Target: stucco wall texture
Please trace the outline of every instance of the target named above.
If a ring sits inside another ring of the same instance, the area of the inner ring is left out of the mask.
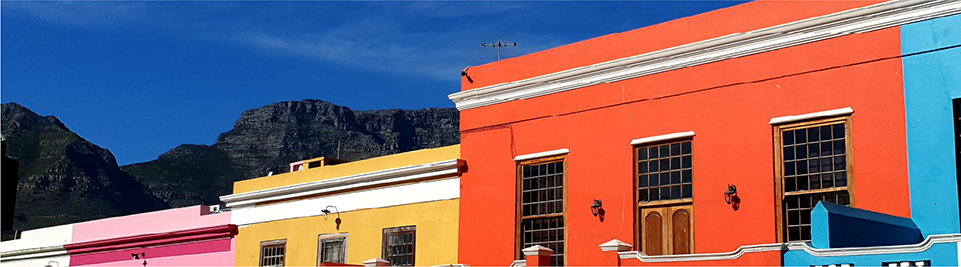
[[[773,129],[770,118],[850,107],[854,110],[852,117],[853,191],[854,207],[904,217],[911,217],[905,132],[904,97],[899,28],[888,28],[776,50],[759,54],[553,94],[465,110],[461,112],[462,154],[471,170],[462,175],[460,261],[472,265],[506,265],[515,259],[515,244],[515,208],[517,192],[515,156],[564,148],[571,150],[567,156],[566,235],[567,265],[593,265],[611,255],[600,251],[598,245],[615,238],[639,247],[636,243],[632,139],[693,130],[694,195],[694,253],[730,252],[743,245],[778,243]],[[664,48],[677,40],[696,41],[733,32],[744,31],[871,4],[867,2],[760,2],[754,2],[629,32],[607,36],[469,69],[474,83],[464,81],[464,90],[540,75],[545,73]],[[736,184],[741,202],[737,211],[725,203],[723,193],[728,184]],[[607,218],[603,221],[591,215],[590,206],[595,198],[603,200]],[[766,262],[753,264],[781,265],[777,256]],[[716,265],[738,265],[734,261],[710,263]],[[701,38],[685,40],[687,34]]]
[[[415,266],[428,266],[458,263],[457,250],[459,201],[455,199],[373,209],[360,210],[340,213],[341,225],[336,224],[337,215],[307,217],[275,221],[251,225],[238,229],[236,266],[259,266],[260,242],[265,241],[287,239],[286,266],[317,266],[318,238],[320,234],[347,233],[347,253],[346,264],[361,264],[365,261],[374,258],[381,258],[383,228],[416,225]]]
[[[228,225],[230,221],[230,213],[210,214],[208,206],[193,206],[105,219],[74,224],[73,243],[78,243],[127,237],[141,236],[151,234],[161,234],[207,227]],[[144,252],[149,266],[228,266],[234,263],[234,238],[219,238],[210,240],[202,240],[186,243],[178,243],[150,246],[144,246],[87,253],[71,254],[71,266],[139,266],[143,260],[133,260],[131,254]]]

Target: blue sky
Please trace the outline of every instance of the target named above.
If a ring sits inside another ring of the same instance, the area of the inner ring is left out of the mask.
[[[410,2],[404,1],[316,2],[310,1],[276,2],[4,2],[0,2],[0,102],[17,102],[42,115],[55,115],[80,136],[113,152],[121,165],[152,160],[162,153],[181,144],[213,144],[220,133],[230,130],[238,116],[245,110],[287,100],[321,99],[356,110],[399,108],[454,107],[446,96],[459,90],[459,70],[468,65],[479,65],[495,60],[495,52],[481,49],[480,43],[500,39],[519,43],[510,54],[517,56],[612,33],[625,31],[738,4],[738,2],[705,1],[505,2]]]

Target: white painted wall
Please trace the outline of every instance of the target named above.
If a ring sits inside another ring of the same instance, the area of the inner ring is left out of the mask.
[[[335,205],[340,213],[354,210],[384,207],[459,198],[460,188],[459,177],[444,179],[427,181],[359,191],[355,191],[283,203],[232,209],[231,214],[231,223],[240,226],[277,220],[323,215],[321,210],[330,205]]]
[[[73,225],[69,224],[26,231],[22,232],[20,239],[0,242],[0,252],[3,255],[0,261],[4,267],[9,266],[23,266],[42,267],[48,264],[55,267],[60,266],[69,266],[69,258],[62,246],[72,241]],[[9,256],[12,251],[35,250],[37,251],[17,255]]]

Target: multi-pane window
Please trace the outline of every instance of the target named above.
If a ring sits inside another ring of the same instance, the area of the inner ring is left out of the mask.
[[[779,153],[780,182],[782,190],[780,227],[784,241],[807,241],[811,239],[811,211],[820,200],[841,205],[851,205],[852,198],[849,191],[851,172],[849,167],[850,157],[848,150],[850,143],[850,135],[848,117],[825,120],[777,127],[776,131],[780,144]]]
[[[383,259],[389,262],[391,266],[414,266],[416,241],[416,226],[402,226],[404,227],[387,228],[383,229],[383,248],[382,253]]]
[[[643,145],[635,147],[635,166],[636,174],[638,216],[637,221],[637,240],[641,245],[639,249],[649,255],[693,254],[693,207],[692,203],[693,195],[693,181],[692,140],[681,140],[664,143],[650,145]]]
[[[693,197],[692,150],[691,140],[641,147],[636,148],[638,196],[638,201],[643,202],[665,200],[688,199]]]
[[[260,266],[285,266],[285,261],[286,239],[280,240],[265,241],[261,242]]]
[[[554,253],[551,257],[551,266],[559,266],[564,265],[564,228],[564,183],[565,167],[564,156],[559,157],[522,162],[519,167],[521,182],[520,198],[523,200],[520,204],[521,214],[519,229],[521,233],[517,257],[521,257],[520,250],[531,246],[538,245],[552,249]]]
[[[325,263],[345,263],[346,255],[346,248],[347,234],[323,234],[318,236],[318,265]]]

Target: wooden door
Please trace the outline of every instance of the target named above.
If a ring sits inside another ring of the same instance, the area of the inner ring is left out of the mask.
[[[641,209],[641,234],[642,250],[648,255],[664,255],[687,254],[693,253],[693,214],[691,205],[683,205],[679,206],[674,206],[647,208]]]

